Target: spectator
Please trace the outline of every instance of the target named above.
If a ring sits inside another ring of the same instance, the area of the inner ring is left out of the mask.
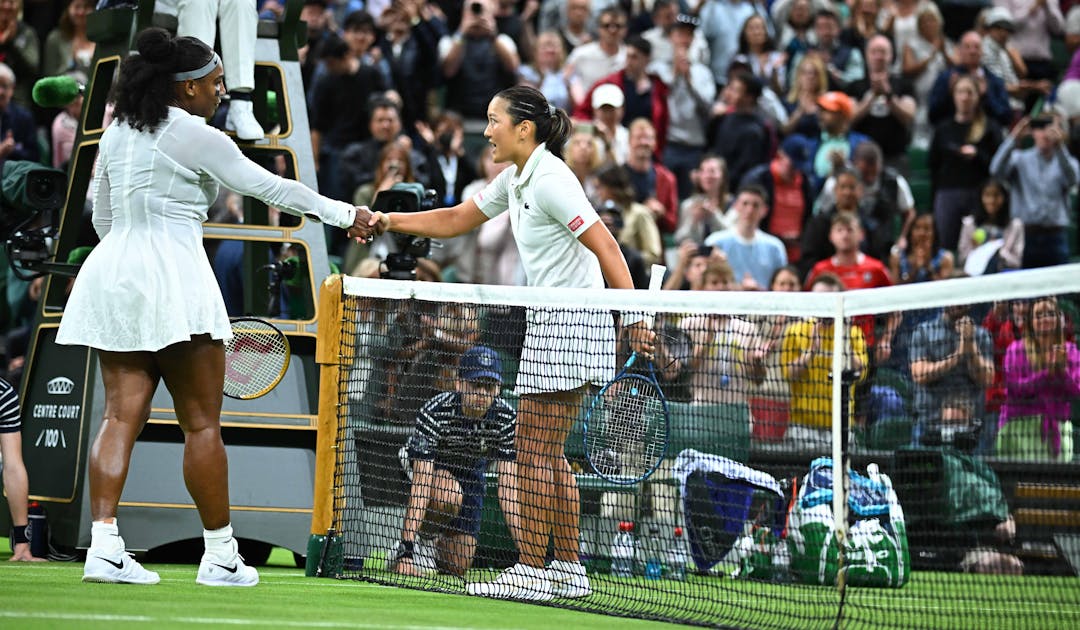
[[[819,8],[826,6],[824,2],[807,0],[777,0],[771,4],[770,11],[773,22],[779,31],[777,35],[778,49],[783,51],[787,57],[786,67],[787,75],[790,81],[795,56],[801,55],[811,48],[812,32],[815,11]],[[784,85],[785,91],[791,85]]]
[[[1067,232],[1070,221],[1068,203],[1069,191],[1080,182],[1080,169],[1076,158],[1068,154],[1064,144],[1065,133],[1059,119],[1050,115],[1042,115],[1033,119],[1025,118],[1016,126],[994,154],[989,173],[1010,185],[1010,208],[1012,215],[1024,224],[1023,268],[1040,267],[1067,263],[1069,258]],[[1030,133],[1034,140],[1034,147],[1016,151],[1016,144]]]
[[[12,551],[11,561],[44,561],[47,559],[34,557],[31,552],[28,534],[28,478],[22,455],[21,410],[17,392],[13,386],[5,380],[0,379],[0,451],[3,463],[3,487],[11,517],[12,529],[11,539]]]
[[[361,65],[375,68],[378,72],[382,79],[382,85],[389,89],[393,84],[393,77],[389,63],[382,53],[382,49],[377,46],[378,34],[374,18],[367,11],[358,10],[347,14],[344,20],[342,36],[349,46],[350,55],[359,60]]]
[[[978,203],[978,188],[990,173],[990,162],[1001,141],[1001,131],[997,122],[986,114],[980,107],[978,81],[971,75],[958,75],[953,83],[952,91],[955,107],[950,119],[942,122],[935,129],[928,157],[928,164],[933,192],[933,209],[941,245],[951,250],[957,247],[961,221]]]
[[[848,85],[865,77],[865,65],[861,51],[841,42],[839,38],[841,26],[839,15],[832,8],[822,8],[816,12],[814,20],[814,33],[817,41],[805,54],[818,54],[826,64],[829,80],[829,89],[843,91]],[[797,67],[801,57],[797,56],[795,63]]]
[[[588,119],[593,117],[592,106],[592,94],[602,85],[611,84],[617,86],[623,93],[623,106],[625,118],[631,120],[643,119],[651,121],[656,135],[656,144],[655,155],[658,159],[662,156],[663,146],[666,141],[669,121],[668,100],[668,88],[658,76],[647,71],[651,53],[651,45],[642,37],[635,35],[626,39],[625,66],[620,71],[604,77],[593,87],[575,111],[575,117],[579,119]]]
[[[605,160],[618,164],[624,164],[629,156],[629,130],[623,125],[625,96],[620,88],[612,84],[600,84],[593,90],[590,98],[592,105],[593,118],[592,123],[596,135],[604,145]]]
[[[825,454],[831,449],[832,403],[832,388],[831,379],[834,342],[834,321],[811,318],[791,323],[785,330],[781,344],[781,363],[783,376],[789,384],[791,396],[790,423],[785,434],[783,444],[792,449],[812,451],[817,454]],[[846,346],[843,361],[845,371],[858,375],[857,381],[865,380],[868,361],[866,344],[861,328],[851,325],[845,337]],[[844,284],[834,275],[826,273],[817,277],[809,287],[810,292],[836,292],[844,290]],[[848,390],[847,417],[853,417],[854,386]]]
[[[830,238],[832,217],[841,212],[850,213],[858,218],[863,191],[859,176],[852,169],[843,169],[834,176],[833,200],[830,205],[823,205],[807,222],[800,241],[801,255],[798,262],[798,266],[804,277],[808,277],[810,271],[818,262],[828,259],[836,252]]]
[[[753,323],[741,318],[720,314],[685,316],[678,325],[691,339],[692,349],[689,363],[692,371],[691,382],[693,402],[697,404],[723,403],[745,405],[751,383],[760,383],[764,377],[764,364],[761,357],[753,357],[749,349],[758,347],[757,332]],[[724,261],[711,261],[704,270],[701,291],[729,291],[738,289],[738,284],[730,266]]]
[[[535,87],[543,93],[550,103],[567,110],[572,108],[570,93],[570,67],[566,65],[566,53],[563,41],[555,31],[544,31],[536,39],[536,48],[531,64],[518,67],[521,81]]]
[[[1030,306],[1030,314],[1023,331],[1023,338],[1013,342],[1008,348],[1003,366],[1006,395],[1001,411],[996,446],[997,456],[1034,460],[1068,462],[1073,460],[1073,429],[1071,419],[1071,404],[1080,394],[1080,352],[1072,341],[1067,340],[1065,334],[1065,320],[1056,298],[1051,296],[1035,299]]]
[[[487,123],[487,104],[496,93],[514,85],[520,61],[517,47],[512,38],[497,31],[492,4],[495,0],[465,0],[460,26],[454,34],[443,36],[439,43],[439,59],[446,92],[445,107],[459,112],[464,119],[466,133],[480,134]]]
[[[768,196],[762,188],[752,185],[743,185],[738,191],[733,207],[737,215],[735,223],[731,228],[711,234],[704,243],[722,250],[735,275],[744,290],[754,290],[767,288],[774,272],[787,264],[786,251],[782,242],[776,237],[760,230],[760,224],[768,206]]]
[[[8,67],[12,76],[12,84],[18,77],[18,86],[14,92],[14,101],[23,108],[30,109],[33,105],[31,95],[32,86],[40,75],[41,57],[39,39],[33,28],[20,19],[23,7],[23,0],[4,0],[0,5],[0,62]]]
[[[49,32],[45,40],[42,74],[46,76],[58,75],[73,70],[78,70],[85,73],[89,72],[95,45],[87,36],[86,29],[87,18],[94,10],[95,3],[91,0],[68,0],[56,28]]]
[[[701,290],[703,283],[703,274],[706,267],[714,260],[723,261],[723,253],[712,247],[698,244],[691,241],[685,241],[679,246],[676,266],[671,271],[663,286],[663,290]]]
[[[726,85],[729,79],[729,65],[737,53],[739,40],[739,33],[748,18],[756,14],[764,15],[764,8],[749,0],[708,0],[701,3],[698,15],[700,20],[702,33],[707,43],[710,54],[709,64],[717,84]]]
[[[301,67],[301,75],[306,89],[310,90],[317,75],[321,73],[322,47],[326,39],[335,32],[332,13],[327,9],[329,0],[304,0],[299,19],[307,25],[306,44],[298,50]]]
[[[842,92],[827,92],[818,98],[819,114],[822,130],[820,138],[812,138],[809,143],[808,153],[812,162],[809,166],[813,184],[813,190],[820,190],[825,180],[836,170],[847,166],[856,146],[870,139],[864,135],[850,130],[850,124],[854,111],[854,104],[851,98]]]
[[[884,166],[881,150],[874,141],[865,141],[856,146],[852,156],[852,164],[861,184],[862,196],[859,207],[859,215],[868,236],[864,249],[870,255],[881,260],[887,260],[894,244],[900,243],[902,247],[915,216],[914,198],[907,180],[892,168]],[[817,201],[817,207],[823,207],[831,201],[835,178],[830,178],[825,184]]]
[[[963,35],[958,48],[956,64],[943,71],[937,76],[931,89],[928,104],[928,119],[931,125],[938,125],[952,117],[956,109],[956,102],[949,96],[955,94],[955,86],[958,76],[969,75],[974,79],[981,109],[991,118],[1003,126],[1008,126],[1013,118],[1005,86],[1000,78],[981,65],[982,53],[982,38],[977,32],[969,31]]]
[[[530,63],[534,61],[534,53],[536,46],[537,33],[534,19],[539,9],[540,4],[539,0],[531,0],[520,5],[514,0],[495,0],[494,10],[497,31],[510,37],[514,42],[523,63]]]
[[[388,142],[380,151],[373,181],[361,185],[355,190],[351,202],[358,206],[372,206],[378,194],[389,189],[396,184],[406,182],[416,182],[414,171],[409,158],[410,152],[404,142]],[[397,251],[394,235],[384,234],[377,237],[370,243],[362,241],[350,240],[344,243],[343,268],[351,269],[365,257],[374,256],[384,260],[389,253]]]
[[[810,290],[816,277],[824,273],[832,274],[839,278],[847,290],[884,287],[893,285],[887,269],[880,260],[866,255],[858,250],[864,235],[858,216],[848,212],[839,211],[833,214],[830,223],[829,240],[835,251],[834,255],[815,264],[806,280],[806,288]]]
[[[1033,82],[1057,80],[1058,72],[1054,65],[1051,44],[1051,40],[1064,36],[1065,22],[1058,0],[999,0],[994,4],[1009,11],[1017,31],[1011,35],[1011,42],[1019,53],[1027,72],[1026,79]]]
[[[321,47],[325,71],[317,77],[311,89],[310,106],[310,118],[312,150],[318,161],[319,188],[329,197],[345,200],[351,197],[354,191],[341,180],[340,156],[348,145],[368,140],[371,136],[370,128],[365,124],[368,119],[368,104],[387,87],[377,69],[371,66],[362,64],[361,60],[350,52],[350,45],[343,39],[334,35],[325,40]]]
[[[796,167],[795,161],[804,161],[805,143],[793,136],[783,141],[770,163],[756,167],[746,174],[741,185],[756,185],[763,188],[770,202],[761,223],[765,231],[779,238],[784,245],[788,263],[795,263],[801,258],[800,238],[812,214],[813,197],[809,178]]]
[[[818,99],[828,91],[828,77],[824,62],[816,54],[803,57],[797,66],[793,81],[785,102],[789,115],[787,121],[781,128],[784,135],[798,134],[807,138],[816,138],[820,136],[821,130],[819,115]]]
[[[674,175],[665,167],[654,160],[657,139],[655,129],[650,121],[643,119],[636,119],[630,126],[630,153],[624,168],[630,177],[635,193],[635,200],[646,205],[652,213],[657,225],[662,233],[671,233],[675,230],[678,218],[677,186]]]
[[[757,440],[774,441],[781,440],[790,420],[790,389],[784,374],[780,351],[786,328],[793,318],[785,315],[767,315],[758,320],[758,345],[751,353],[752,361],[760,361],[765,366],[765,378],[752,389],[748,401],[751,410],[753,427],[752,436]],[[801,288],[798,270],[791,266],[784,266],[777,269],[770,279],[767,290],[775,292],[800,292]]]
[[[434,568],[462,578],[471,566],[480,529],[486,485],[485,476],[490,458],[498,461],[498,488],[499,502],[511,531],[516,531],[515,454],[514,444],[516,411],[498,394],[502,383],[501,361],[495,351],[485,346],[474,346],[460,357],[456,388],[434,395],[418,412],[414,431],[403,448],[405,470],[411,483],[400,541],[388,569],[406,575],[423,576],[427,567],[420,563],[420,547],[426,543],[438,549]],[[435,531],[435,538],[423,541],[424,533]]]
[[[881,27],[880,32],[890,39],[896,54],[896,67],[894,71],[899,70],[900,63],[903,51],[909,44],[919,36],[919,25],[920,17],[927,4],[934,4],[923,0],[893,0],[889,2],[881,2]],[[939,25],[941,21],[939,17],[938,21]]]
[[[62,169],[66,169],[73,151],[74,143],[79,127],[79,120],[84,99],[81,93],[57,114],[53,120],[50,128],[52,167]],[[81,85],[85,85],[87,80],[85,75],[77,71],[73,71],[67,74]]]
[[[679,211],[679,224],[674,236],[675,242],[680,243],[690,240],[698,244],[703,243],[708,235],[728,227],[729,223],[725,217],[730,198],[727,185],[727,167],[723,158],[709,154],[703,157],[697,169],[692,173],[691,178],[694,183],[695,192],[681,203]]]
[[[598,171],[596,181],[596,201],[598,207],[606,207],[607,202],[613,203],[618,209],[619,218],[622,225],[616,238],[620,244],[639,252],[647,269],[663,260],[663,247],[661,237],[654,218],[648,207],[635,201],[635,192],[625,169],[616,165],[610,165]]]
[[[400,96],[399,117],[406,129],[412,129],[417,121],[428,120],[428,97],[432,90],[442,82],[442,57],[439,53],[442,38],[446,33],[446,25],[439,15],[433,3],[407,2],[391,4],[376,18],[385,35],[379,44],[381,55],[389,64],[393,82],[392,86],[395,93]]]
[[[566,63],[571,69],[571,95],[574,103],[579,104],[583,102],[589,90],[603,78],[619,71],[626,66],[626,49],[624,42],[627,30],[627,16],[619,7],[611,6],[600,12],[597,22],[598,30],[598,40],[574,47]]]
[[[847,27],[842,29],[839,36],[840,41],[844,44],[860,51],[865,51],[869,40],[877,35],[889,36],[883,34],[883,27],[888,26],[895,28],[896,24],[895,16],[890,24],[886,17],[892,14],[883,9],[881,0],[852,0],[850,7]],[[914,20],[910,19],[911,25],[914,26]]]
[[[783,52],[778,51],[771,35],[766,17],[755,13],[747,18],[740,32],[736,59],[744,61],[763,85],[768,86],[776,93],[782,93],[787,85],[786,70],[786,58]]]
[[[13,99],[16,89],[16,75],[6,63],[0,63],[0,134],[0,166],[7,160],[26,160],[34,162],[39,161],[40,153],[37,138],[37,132],[32,113]]]
[[[963,218],[957,253],[957,262],[963,268],[972,252],[979,247],[996,244],[995,253],[988,264],[982,269],[982,273],[994,273],[998,271],[1021,268],[1024,245],[1024,231],[1022,222],[1018,219],[1010,217],[1007,192],[1002,182],[996,179],[989,179],[982,186],[979,192],[980,201],[974,213]]]
[[[1017,30],[1008,8],[996,7],[986,12],[984,22],[986,29],[986,34],[982,42],[982,63],[984,67],[1001,78],[1010,97],[1010,105],[1015,115],[1024,111],[1039,97],[1049,95],[1053,84],[1047,79],[1035,80],[1021,79],[1019,75],[1026,75],[1026,70],[1017,50],[1007,46],[1010,36]]]
[[[652,64],[668,66],[673,62],[675,50],[679,46],[672,34],[677,28],[683,28],[689,36],[686,46],[688,60],[693,64],[703,64],[708,70],[709,54],[708,45],[701,32],[695,29],[701,23],[698,18],[688,14],[678,13],[679,4],[671,0],[656,0],[653,5],[652,20],[653,26],[641,34],[652,46]]]
[[[735,73],[722,92],[720,101],[713,108],[714,121],[711,126],[709,150],[724,158],[729,170],[730,177],[728,182],[729,190],[734,191],[745,174],[755,167],[768,162],[772,138],[765,122],[757,111],[758,100],[762,93],[762,85],[753,75],[745,71]]]
[[[716,85],[708,66],[697,60],[693,50],[697,19],[687,15],[679,15],[671,28],[668,36],[672,49],[672,59],[668,61],[657,61],[654,48],[653,67],[662,81],[669,87],[668,98],[669,124],[662,162],[676,175],[679,199],[685,199],[692,194],[691,172],[697,167],[705,151],[707,143],[707,113],[716,93]]]
[[[903,46],[899,46],[902,72],[903,76],[912,82],[915,100],[917,104],[912,139],[912,145],[923,149],[929,145],[933,128],[929,121],[929,100],[935,81],[939,75],[954,63],[952,56],[952,46],[943,33],[941,15],[934,2],[920,2],[917,14],[917,32],[905,42]]]
[[[464,125],[461,116],[452,110],[446,110],[436,118],[433,129],[423,122],[418,122],[416,127],[423,140],[432,150],[435,161],[439,168],[445,187],[443,203],[449,206],[455,205],[464,199],[463,192],[466,185],[475,179],[476,174],[470,162],[465,159],[464,134]]]
[[[851,83],[850,90],[857,100],[852,118],[852,129],[869,137],[877,143],[884,158],[884,164],[901,171],[906,171],[907,153],[917,107],[912,86],[900,76],[892,73],[893,61],[892,43],[883,35],[871,36],[866,45],[867,79]]]
[[[601,146],[602,142],[591,130],[579,125],[572,134],[567,144],[566,162],[579,181],[588,198],[595,202],[597,185],[596,180],[598,171],[605,161]],[[607,161],[614,164],[613,160]]]
[[[915,388],[913,445],[949,444],[964,450],[973,450],[979,442],[978,434],[984,423],[985,391],[993,382],[992,340],[986,330],[976,325],[968,315],[968,305],[946,306],[939,316],[916,326],[909,348],[910,369]]]
[[[933,216],[929,214],[921,214],[912,224],[907,247],[894,246],[890,255],[889,268],[893,281],[899,284],[905,284],[952,278],[954,262],[952,253],[940,247],[935,233]]]
[[[542,4],[539,15],[539,23],[538,30],[542,32],[555,30],[564,43],[565,49],[569,52],[582,45],[594,41],[595,37],[591,22],[591,0],[566,0],[562,2],[555,0],[549,0]]]

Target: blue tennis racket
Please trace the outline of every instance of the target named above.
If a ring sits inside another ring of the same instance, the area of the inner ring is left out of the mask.
[[[667,401],[656,378],[652,360],[647,360],[645,374],[630,371],[639,358],[636,350],[630,356],[623,367],[609,383],[603,387],[593,400],[585,417],[583,427],[585,452],[589,464],[598,475],[611,482],[624,485],[631,485],[643,481],[655,472],[666,455],[670,423]],[[666,268],[660,265],[653,265],[649,291],[657,291],[661,288]],[[644,318],[651,329],[654,318],[650,315]]]
[[[630,485],[643,481],[655,472],[666,455],[670,423],[667,401],[656,379],[652,362],[648,361],[645,375],[629,371],[638,359],[636,351],[629,358],[622,369],[611,382],[604,386],[594,399],[584,420],[584,443],[586,456],[590,465],[599,476],[615,484]]]

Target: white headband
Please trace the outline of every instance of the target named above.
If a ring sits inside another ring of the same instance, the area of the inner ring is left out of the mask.
[[[221,65],[221,60],[218,54],[214,52],[213,56],[207,64],[197,69],[173,74],[173,81],[195,80],[200,79],[206,76],[217,67]]]

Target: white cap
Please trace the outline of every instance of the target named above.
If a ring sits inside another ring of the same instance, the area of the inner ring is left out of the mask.
[[[596,86],[592,94],[591,100],[592,108],[595,110],[605,105],[609,105],[617,108],[624,106],[624,95],[622,89],[616,85],[608,83]]]
[[[984,23],[987,28],[998,26],[1005,28],[1010,31],[1015,31],[1015,23],[1011,13],[1006,7],[993,7],[985,12],[984,17]]]

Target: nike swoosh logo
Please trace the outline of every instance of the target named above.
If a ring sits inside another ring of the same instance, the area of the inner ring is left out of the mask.
[[[123,561],[115,562],[106,558],[99,556],[96,557],[104,561],[119,570],[122,570],[124,567]]]
[[[238,570],[238,565],[236,565],[229,567],[215,563],[210,563],[230,573],[234,573]]]

